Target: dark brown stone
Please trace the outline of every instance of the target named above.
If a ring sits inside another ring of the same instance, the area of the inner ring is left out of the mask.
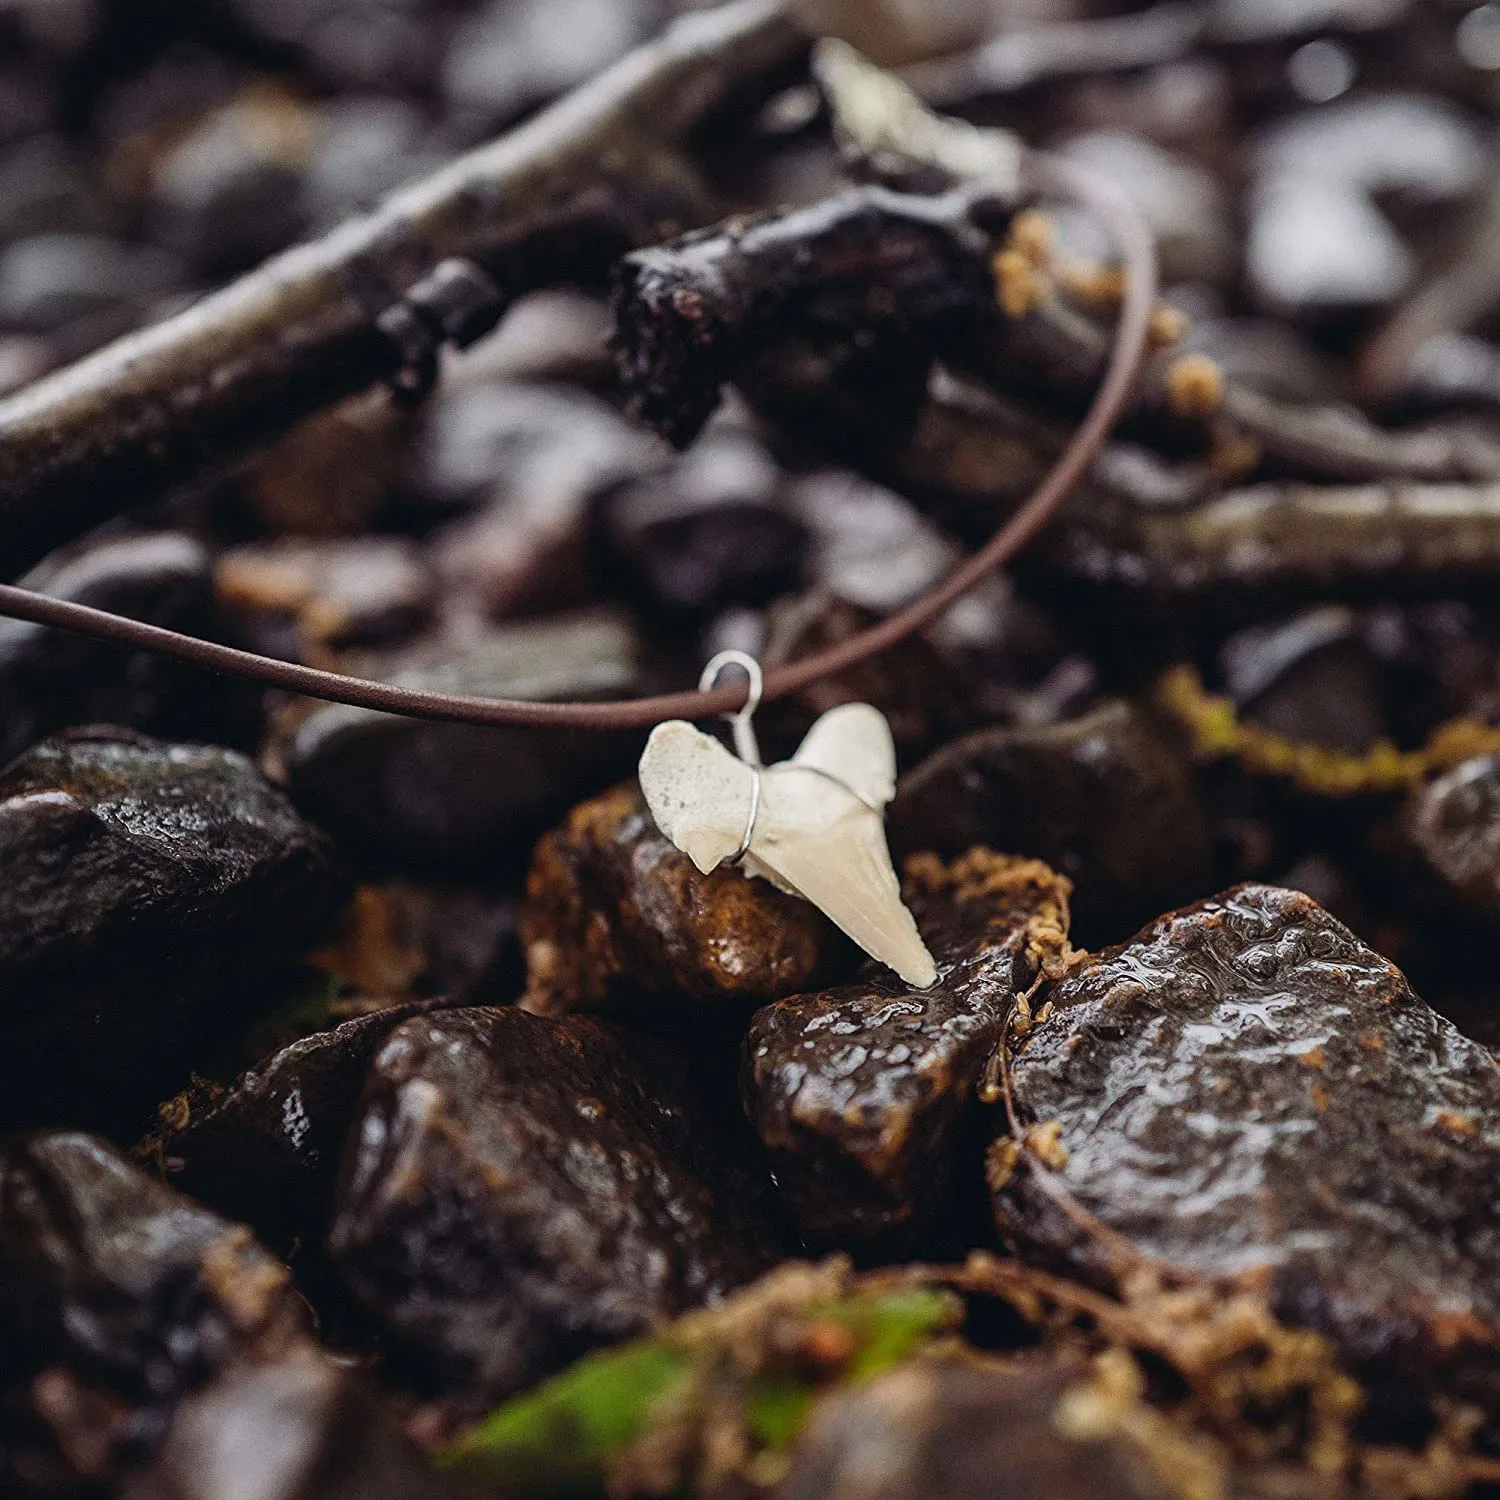
[[[743,1091],[746,1110],[770,1153],[775,1172],[801,1234],[815,1247],[903,1248],[930,1231],[949,1201],[981,1078],[1003,1035],[1017,998],[1031,986],[1043,964],[1061,957],[1066,947],[1067,883],[1044,865],[976,850],[946,867],[929,856],[907,864],[906,895],[940,971],[933,988],[917,992],[880,966],[869,964],[857,983],[780,1000],[756,1014],[744,1045]]]
[[[164,744],[123,730],[79,730],[47,739],[0,774],[0,970],[7,1043],[0,1061],[0,1120],[12,1123],[144,1123],[153,1104],[179,1084],[207,1047],[230,1038],[267,998],[255,980],[307,949],[328,925],[348,890],[328,843],[243,756],[218,748]]]
[[[1205,816],[1187,764],[1136,707],[1116,700],[1070,721],[1042,728],[980,729],[944,746],[902,779],[887,817],[894,856],[928,849],[948,858],[978,844],[1043,859],[1073,880],[1075,921],[1082,940],[1120,936],[1169,905],[1201,892],[1208,880],[1210,845]]]
[[[830,922],[811,904],[725,866],[705,876],[658,831],[634,783],[619,787],[575,808],[561,827],[543,838],[535,853],[521,926],[528,971],[527,1008],[541,1013],[642,1006],[659,1012],[689,1004],[748,1007],[803,988],[845,945]]]
[[[589,1018],[541,1018],[509,1007],[446,1011],[402,1024],[377,1055],[347,1151],[329,1247],[351,1290],[389,1335],[404,1368],[420,1383],[437,1380],[447,1400],[493,1400],[537,1380],[593,1346],[641,1333],[661,1319],[714,1299],[762,1271],[774,1256],[756,1155],[708,1124],[677,1062]]]
[[[1492,1401],[1500,1382],[1500,1220],[1493,1186],[1500,1168],[1500,1063],[1414,996],[1402,974],[1301,893],[1251,884],[1161,918],[1128,943],[1099,955],[1054,988],[1055,1013],[1021,1047],[1010,1072],[1022,1125],[1045,1124],[1055,1132],[1054,1179],[1090,1214],[1163,1267],[1265,1289],[1269,1307],[1284,1323],[1323,1332],[1370,1388],[1375,1411],[1411,1410],[1442,1382]],[[1088,1278],[1116,1270],[1116,1248],[1081,1231],[1024,1167],[1000,1181],[995,1203],[1000,1232],[1021,1250]]]
[[[912,1360],[867,1383],[824,1400],[792,1454],[791,1471],[777,1492],[781,1500],[1097,1500],[1164,1500],[1179,1492],[1163,1480],[1145,1442],[1128,1435],[1127,1413],[1120,1413],[1120,1431],[1095,1421],[1093,1431],[1071,1417],[1070,1383],[1081,1384],[1064,1363],[1039,1360],[1005,1363],[963,1353]]]

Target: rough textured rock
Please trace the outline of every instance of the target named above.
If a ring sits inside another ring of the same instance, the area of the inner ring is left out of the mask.
[[[1090,1214],[1145,1254],[1181,1271],[1262,1287],[1278,1318],[1326,1334],[1370,1388],[1376,1411],[1411,1410],[1440,1383],[1492,1398],[1500,1383],[1500,1220],[1493,1187],[1500,1164],[1500,1063],[1415,997],[1402,974],[1303,894],[1252,884],[1161,918],[1128,943],[1099,955],[1053,989],[1055,1012],[1024,1044],[1010,1069],[1016,1105],[1024,1124],[1046,1124],[1055,1137],[1054,1178]],[[1109,1271],[1115,1253],[1106,1241],[1085,1236],[1023,1169],[1000,1181],[995,1208],[1000,1229],[1020,1250],[1089,1277]]]
[[[777,1492],[781,1500],[1092,1500],[1103,1494],[1123,1500],[1165,1500],[1175,1492],[1159,1475],[1146,1445],[1131,1435],[1122,1413],[1121,1430],[1082,1421],[1082,1403],[1070,1397],[1067,1367],[1038,1360],[1008,1363],[955,1354],[913,1360],[861,1386],[824,1400],[793,1453],[791,1471]]]
[[[533,860],[521,926],[528,971],[527,1008],[544,1014],[580,1009],[681,1011],[684,1001],[748,1007],[802,988],[846,946],[832,925],[813,905],[726,866],[705,876],[658,831],[635,783],[614,789],[575,808],[563,825],[540,841]]]
[[[487,729],[406,719],[342,705],[322,705],[293,714],[284,723],[273,753],[285,769],[293,800],[341,838],[370,852],[406,860],[493,860],[500,851],[520,849],[569,803],[624,770],[641,737],[573,730]],[[462,693],[546,700],[624,697],[640,689],[635,634],[619,616],[594,614],[497,629],[464,646],[435,642],[371,664],[371,675],[405,685]]]
[[[508,1008],[450,1010],[401,1025],[376,1058],[346,1155],[329,1248],[354,1294],[385,1328],[413,1378],[441,1381],[446,1399],[492,1399],[522,1387],[596,1345],[629,1336],[750,1279],[773,1258],[756,1155],[707,1125],[677,1064],[601,1024],[584,1018],[549,1019]]]
[[[1074,881],[1074,918],[1082,940],[1120,936],[1169,905],[1202,891],[1208,880],[1210,846],[1206,820],[1187,765],[1135,707],[1114,701],[1066,723],[1035,729],[982,729],[947,744],[902,779],[888,814],[890,844],[896,857],[927,849],[949,857],[979,844],[1045,860]]]
[[[881,966],[869,965],[857,983],[780,1000],[756,1014],[745,1042],[742,1086],[746,1110],[766,1146],[799,1231],[812,1246],[901,1248],[929,1231],[949,1201],[981,1078],[1002,1037],[1017,999],[1066,948],[1067,883],[1044,865],[977,850],[946,867],[931,857],[908,862],[905,894],[940,971],[931,990],[913,991]]]
[[[240,754],[215,748],[163,744],[125,730],[64,731],[34,748],[0,774],[0,977],[8,1041],[0,1065],[4,1102],[0,1117],[11,1123],[130,1121],[172,1090],[206,1046],[232,1033],[266,996],[256,991],[256,977],[307,948],[328,924],[346,891],[328,843]]]

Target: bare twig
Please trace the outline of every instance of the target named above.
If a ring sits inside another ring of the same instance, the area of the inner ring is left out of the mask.
[[[1136,425],[1151,435],[1199,445],[1230,435],[1243,439],[1276,470],[1322,480],[1486,481],[1500,479],[1500,442],[1471,432],[1385,431],[1351,408],[1291,406],[1209,370],[1215,386],[1185,402],[1178,355],[1166,350],[1146,368],[1133,416]],[[878,181],[953,187],[994,170],[984,164],[1014,156],[1014,137],[1004,130],[982,130],[937,118],[915,93],[840,43],[822,43],[815,54],[815,70],[832,112],[836,135],[853,168]],[[956,363],[998,391],[1026,399],[1042,397],[1071,410],[1094,388],[1109,344],[1104,329],[1061,296],[1043,265],[1022,266],[1026,283],[1023,304],[1005,318],[986,320]]]
[[[807,45],[780,0],[740,0],[719,10],[690,17],[518,130],[458,160],[320,240],[287,252],[225,290],[0,402],[0,576],[11,576],[51,547],[175,480],[221,464],[314,410],[397,373],[403,361],[399,345],[377,329],[376,320],[445,259],[471,260],[492,278],[506,300],[541,285],[599,280],[621,251],[713,217],[713,204],[684,148],[694,128],[737,103],[761,98],[794,75]]]

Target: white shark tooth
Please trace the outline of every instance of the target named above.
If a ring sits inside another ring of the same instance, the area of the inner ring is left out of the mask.
[[[640,782],[650,811],[663,834],[705,873],[744,852],[744,869],[814,903],[863,949],[916,988],[928,988],[936,980],[936,967],[902,898],[884,834],[883,809],[895,792],[895,753],[888,724],[879,711],[867,704],[847,704],[829,711],[815,723],[792,760],[760,770],[757,797],[756,770],[690,724],[675,719],[655,727],[640,762]]]

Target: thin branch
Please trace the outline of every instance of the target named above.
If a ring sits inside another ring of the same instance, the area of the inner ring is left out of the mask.
[[[1213,371],[1220,389],[1185,410],[1178,381],[1179,357],[1170,350],[1157,355],[1146,369],[1133,415],[1135,425],[1149,435],[1200,446],[1229,434],[1247,440],[1278,470],[1322,480],[1490,481],[1500,479],[1500,442],[1471,432],[1386,431],[1353,409],[1296,406],[1276,400]],[[1010,132],[968,126],[936,116],[914,92],[840,43],[821,43],[815,55],[815,72],[831,109],[836,137],[852,167],[879,182],[953,188],[986,174],[984,162],[1007,159],[1016,149]],[[952,361],[998,391],[1028,400],[1043,397],[1073,411],[1095,386],[1109,346],[1105,330],[1062,297],[1041,264],[1024,268],[1028,285],[1025,306],[1016,315],[977,324],[973,345]]]
[[[549,283],[599,281],[620,252],[712,218],[715,207],[684,147],[695,128],[732,107],[762,99],[796,75],[807,45],[781,0],[739,0],[721,9],[691,16],[519,129],[458,160],[320,240],[289,251],[219,293],[0,402],[0,577],[11,576],[47,550],[174,481],[215,468],[306,415],[398,372],[404,360],[398,345],[376,328],[376,320],[443,261],[471,260],[494,280],[504,300]]]

